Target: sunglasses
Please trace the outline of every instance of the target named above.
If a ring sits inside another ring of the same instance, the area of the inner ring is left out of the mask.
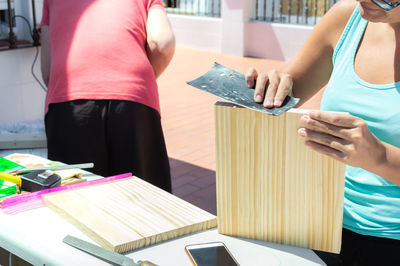
[[[392,2],[388,0],[372,0],[372,2],[376,4],[378,6],[386,11],[389,11],[395,8],[400,5],[400,0],[396,1],[397,2]]]

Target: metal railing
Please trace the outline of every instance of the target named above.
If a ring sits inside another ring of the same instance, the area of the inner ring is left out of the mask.
[[[337,0],[254,0],[255,5],[253,8],[254,12],[250,20],[254,21],[273,22],[287,24],[315,25],[319,20]],[[221,0],[163,0],[163,1],[168,13],[196,16],[221,17]]]
[[[319,20],[337,0],[256,0],[255,7],[255,11],[252,20],[256,21],[273,22],[287,24],[315,25]]]
[[[196,16],[219,17],[221,16],[221,0],[163,0],[164,4],[168,13],[177,14]]]
[[[30,34],[33,40],[32,44],[34,45],[32,46],[38,46],[40,45],[39,38],[39,34],[36,28],[36,19],[35,4],[35,0],[31,0],[31,2],[33,26],[30,25],[30,23],[27,18],[24,17],[20,15],[15,15],[15,11],[13,7],[15,6],[15,4],[14,0],[7,0],[7,12],[6,19],[8,26],[8,36],[7,40],[6,40],[9,44],[8,48],[11,49],[17,48],[19,44],[15,33],[14,30],[16,18],[22,18],[27,23],[30,30]]]

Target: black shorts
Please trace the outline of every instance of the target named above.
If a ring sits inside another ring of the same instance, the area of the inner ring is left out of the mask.
[[[48,159],[63,162],[68,164],[94,162],[94,168],[87,170],[102,176],[109,176],[129,172],[171,193],[171,182],[169,162],[162,130],[160,116],[157,111],[145,105],[129,101],[109,100],[76,100],[73,101],[51,104],[45,118],[46,131],[48,148]]]
[[[347,229],[343,229],[342,238],[341,254],[326,253],[328,252],[313,251],[329,266],[396,266],[400,265],[400,240],[376,237],[358,234]]]

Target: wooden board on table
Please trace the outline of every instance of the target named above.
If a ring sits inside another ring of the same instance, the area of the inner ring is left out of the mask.
[[[345,165],[326,156],[311,150],[304,145],[304,140],[296,134],[300,116],[303,111],[299,109],[292,109],[280,116],[272,116],[227,103],[217,102],[215,107],[216,135],[217,216],[219,233],[297,246],[336,253],[340,252],[342,227]]]
[[[187,234],[212,228],[216,226],[216,220],[215,216],[156,187],[136,177],[133,177],[113,182],[64,192],[49,194],[42,197],[48,207],[68,220],[104,248],[121,253]]]

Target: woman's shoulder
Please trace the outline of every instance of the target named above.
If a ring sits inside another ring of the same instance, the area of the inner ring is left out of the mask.
[[[346,21],[349,19],[357,5],[358,4],[356,0],[340,0],[332,6],[328,12],[328,13],[332,13],[336,15],[340,15],[341,17],[340,21]]]
[[[343,32],[347,24],[357,5],[357,1],[353,0],[340,0],[332,6],[320,21],[319,26],[323,28],[322,32],[328,33],[329,41],[333,47],[335,46]]]

